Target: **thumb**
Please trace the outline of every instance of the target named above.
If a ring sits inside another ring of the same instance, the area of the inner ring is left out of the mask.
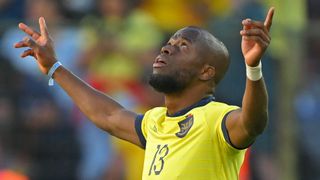
[[[39,19],[39,23],[41,36],[42,36],[46,39],[50,38],[49,37],[49,33],[47,27],[46,22],[44,18],[45,17],[40,17]]]

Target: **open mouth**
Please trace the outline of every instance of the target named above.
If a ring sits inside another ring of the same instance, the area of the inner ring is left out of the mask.
[[[157,56],[157,58],[156,58],[154,63],[153,64],[153,68],[158,68],[166,66],[167,64],[165,60],[163,60],[161,56]]]

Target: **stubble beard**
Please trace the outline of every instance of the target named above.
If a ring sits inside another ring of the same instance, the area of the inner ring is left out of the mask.
[[[157,91],[166,94],[173,94],[180,93],[188,87],[193,76],[193,74],[187,71],[183,70],[179,71],[176,71],[173,73],[169,75],[163,74],[154,74],[150,75],[149,80],[149,84]]]

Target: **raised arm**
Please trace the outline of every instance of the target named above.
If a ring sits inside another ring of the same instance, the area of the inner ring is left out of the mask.
[[[245,92],[243,98],[241,110],[233,111],[227,116],[226,123],[226,127],[228,131],[231,142],[236,148],[245,148],[252,144],[257,136],[262,133],[267,124],[268,118],[268,97],[264,79],[256,74],[254,78],[248,78],[248,74],[247,76]],[[253,67],[259,72],[259,64],[263,55],[271,40],[269,33],[275,8],[270,8],[264,22],[256,21],[248,19],[242,21],[243,26],[243,30],[240,31],[242,38],[241,46],[247,68],[247,72]]]
[[[74,102],[87,117],[95,124],[102,129],[119,138],[126,140],[135,144],[141,146],[139,139],[135,131],[134,122],[136,114],[127,110],[111,98],[96,90],[84,82],[61,65],[54,73],[53,76],[55,80],[67,93],[73,100]],[[49,70],[57,61],[53,45],[52,39],[50,38],[44,18],[39,18],[40,33],[22,23],[18,24],[20,29],[30,36],[15,44],[15,48],[20,48],[27,47],[28,49],[24,51],[21,57],[32,56],[35,58],[40,70],[44,74],[48,74]]]

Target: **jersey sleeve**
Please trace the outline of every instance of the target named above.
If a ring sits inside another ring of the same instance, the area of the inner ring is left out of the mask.
[[[224,110],[220,116],[219,120],[215,129],[217,133],[217,137],[218,137],[220,143],[225,150],[229,152],[233,152],[235,153],[240,151],[244,149],[239,149],[234,146],[231,141],[229,135],[228,131],[226,127],[226,119],[228,115],[229,114],[233,111],[239,109],[239,107],[235,106],[230,106]]]
[[[145,115],[141,114],[137,115],[137,116],[135,120],[135,129],[138,136],[141,144],[143,148],[144,150],[146,146],[146,136],[147,138],[146,131],[146,124]]]

